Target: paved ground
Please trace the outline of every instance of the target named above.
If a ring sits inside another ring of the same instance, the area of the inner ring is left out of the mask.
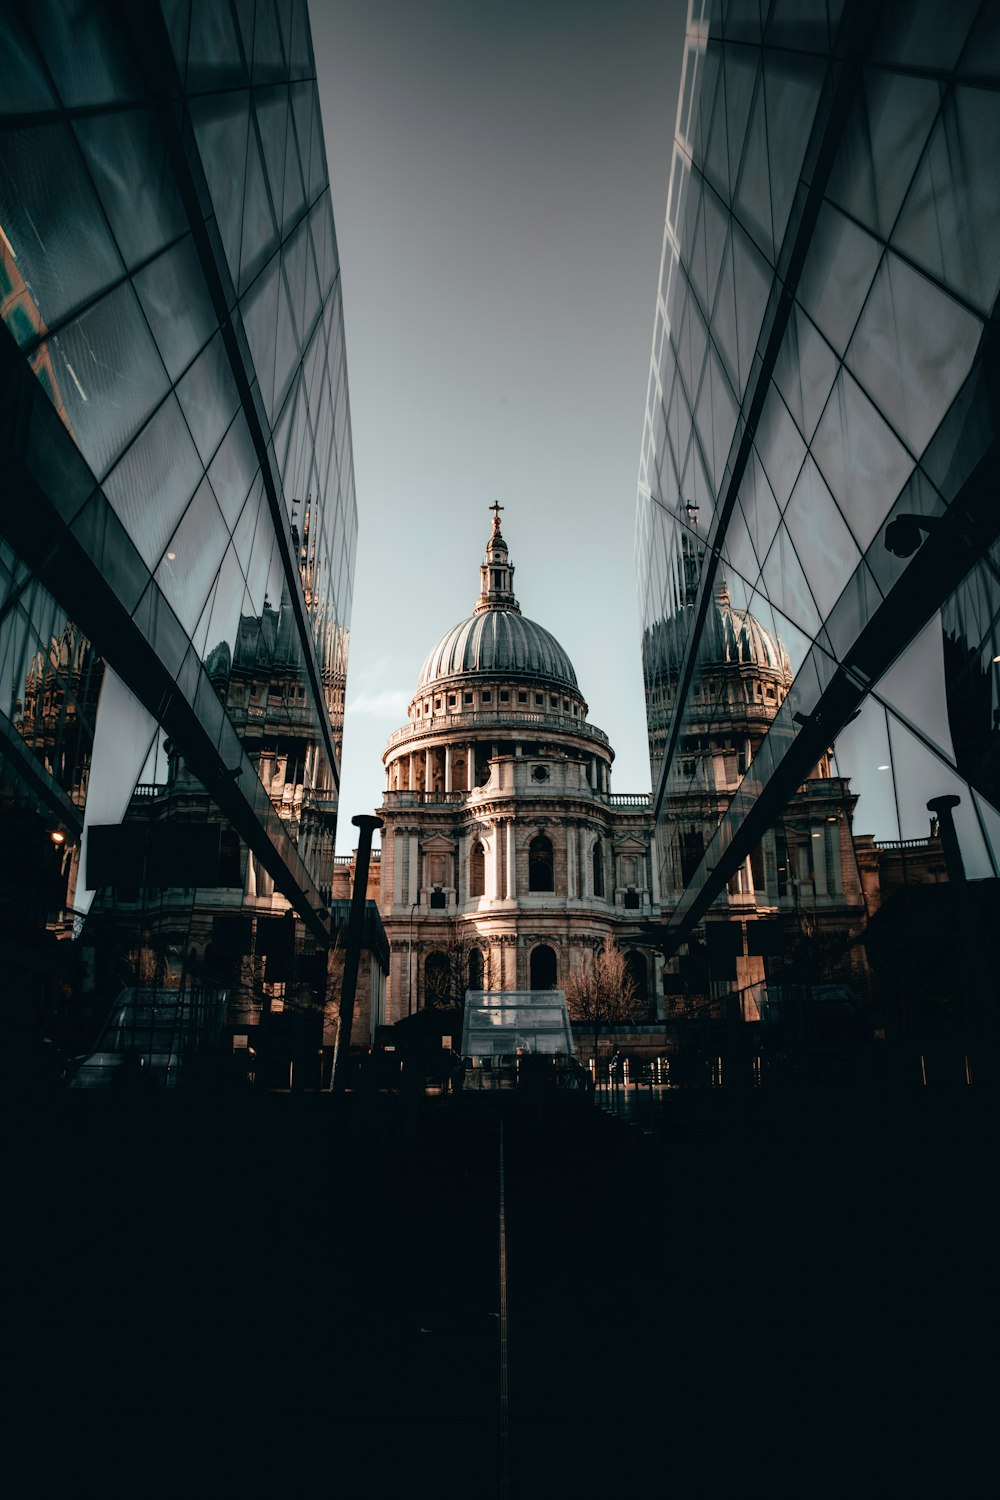
[[[28,1493],[209,1495],[301,1494],[499,1496],[582,1496],[641,1490],[680,1496],[992,1495],[996,1317],[996,1118],[991,1097],[969,1090],[886,1101],[834,1093],[617,1097],[618,1118],[585,1105],[557,1110],[533,1101],[472,1100],[266,1096],[219,1101],[61,1095],[26,1106],[12,1135],[7,1244],[14,1250],[9,1352]],[[501,1423],[500,1130],[504,1141],[509,1428]]]

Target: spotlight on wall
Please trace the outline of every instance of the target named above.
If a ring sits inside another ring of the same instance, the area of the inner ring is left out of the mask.
[[[50,839],[54,845],[59,846],[65,842],[65,836],[60,830],[55,830],[50,833]]]

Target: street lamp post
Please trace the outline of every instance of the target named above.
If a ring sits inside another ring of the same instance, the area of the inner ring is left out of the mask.
[[[346,947],[344,976],[342,986],[339,1022],[332,1085],[334,1091],[343,1092],[348,1080],[351,1033],[366,911],[367,883],[373,832],[384,825],[378,816],[361,814],[352,818],[352,823],[360,829]]]
[[[413,918],[415,910],[420,902],[413,902],[410,907],[408,946],[408,1015],[412,1015],[413,1009],[412,959],[413,945]]]

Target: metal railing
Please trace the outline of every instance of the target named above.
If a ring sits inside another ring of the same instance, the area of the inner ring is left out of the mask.
[[[450,736],[459,730],[480,731],[487,730],[505,737],[509,730],[516,727],[542,726],[546,729],[582,737],[604,745],[609,745],[608,735],[585,720],[574,719],[564,713],[539,711],[518,711],[505,708],[491,711],[441,713],[432,717],[403,726],[389,737],[386,747],[388,751],[409,740],[422,736],[438,735]]]
[[[927,850],[940,846],[940,839],[927,837],[918,839],[890,840],[875,840],[875,847],[880,850],[890,851],[895,850],[916,849]]]

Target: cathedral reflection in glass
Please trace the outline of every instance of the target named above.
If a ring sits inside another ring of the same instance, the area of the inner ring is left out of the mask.
[[[998,376],[997,292],[1000,287],[1000,17],[994,7],[844,3],[747,4],[718,2],[690,7],[670,178],[641,462],[636,540],[653,779],[665,889],[676,889],[672,937],[681,942],[721,896],[829,748],[858,798],[854,824],[889,846],[928,838],[930,799],[950,794],[965,872],[971,878],[1000,874],[1000,507],[997,503]],[[670,802],[712,725],[729,711],[711,663],[713,611],[722,590],[788,653],[789,684],[778,709],[735,776],[711,838],[672,882]]]
[[[215,984],[240,997],[246,1023],[283,1012],[299,978],[314,992],[325,954],[357,522],[339,269],[306,0],[117,4],[41,1],[0,10],[0,369],[4,483],[0,509],[0,801],[5,846],[0,911],[12,990],[40,1015],[74,1004],[81,1028],[96,1017],[116,984]],[[295,940],[275,939],[264,919],[296,912]]]

